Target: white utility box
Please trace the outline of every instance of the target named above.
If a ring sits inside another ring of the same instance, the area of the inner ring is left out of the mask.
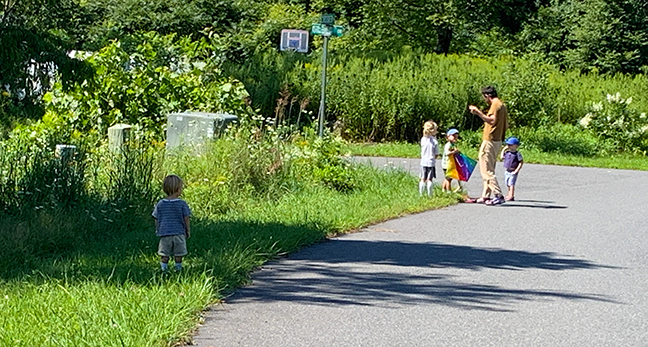
[[[238,118],[234,115],[223,113],[185,112],[183,113],[173,113],[168,115],[167,122],[167,131],[166,146],[167,150],[182,146],[196,147],[201,145],[220,136],[227,128],[231,124],[238,123]]]

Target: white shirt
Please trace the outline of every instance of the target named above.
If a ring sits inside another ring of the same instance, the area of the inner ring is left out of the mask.
[[[423,136],[421,139],[421,166],[428,167],[435,167],[435,157],[439,154],[438,147],[438,142],[435,136]]]

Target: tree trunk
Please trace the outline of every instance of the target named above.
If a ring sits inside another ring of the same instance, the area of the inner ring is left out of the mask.
[[[437,44],[435,50],[436,53],[441,54],[448,55],[453,35],[453,31],[452,27],[442,27],[437,30],[438,39]]]

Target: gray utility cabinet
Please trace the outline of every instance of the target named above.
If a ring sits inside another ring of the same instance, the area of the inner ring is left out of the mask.
[[[166,146],[167,150],[182,146],[196,147],[221,135],[227,128],[230,124],[239,122],[237,116],[225,113],[183,112],[185,113],[173,113],[168,115],[167,122],[167,137]]]

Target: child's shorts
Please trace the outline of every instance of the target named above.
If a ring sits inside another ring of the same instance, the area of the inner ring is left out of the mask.
[[[423,180],[430,180],[430,181],[434,178],[436,178],[435,168],[434,166],[430,167],[426,166],[421,166],[420,177]]]
[[[181,235],[162,236],[160,239],[158,249],[158,255],[163,256],[184,256],[188,253],[186,243],[186,234],[179,234]]]
[[[445,179],[449,181],[453,180],[453,178],[452,177],[448,177],[447,174],[447,169],[443,169],[444,177]]]
[[[517,179],[518,174],[514,174],[513,172],[505,171],[505,180],[506,186],[515,186]]]

